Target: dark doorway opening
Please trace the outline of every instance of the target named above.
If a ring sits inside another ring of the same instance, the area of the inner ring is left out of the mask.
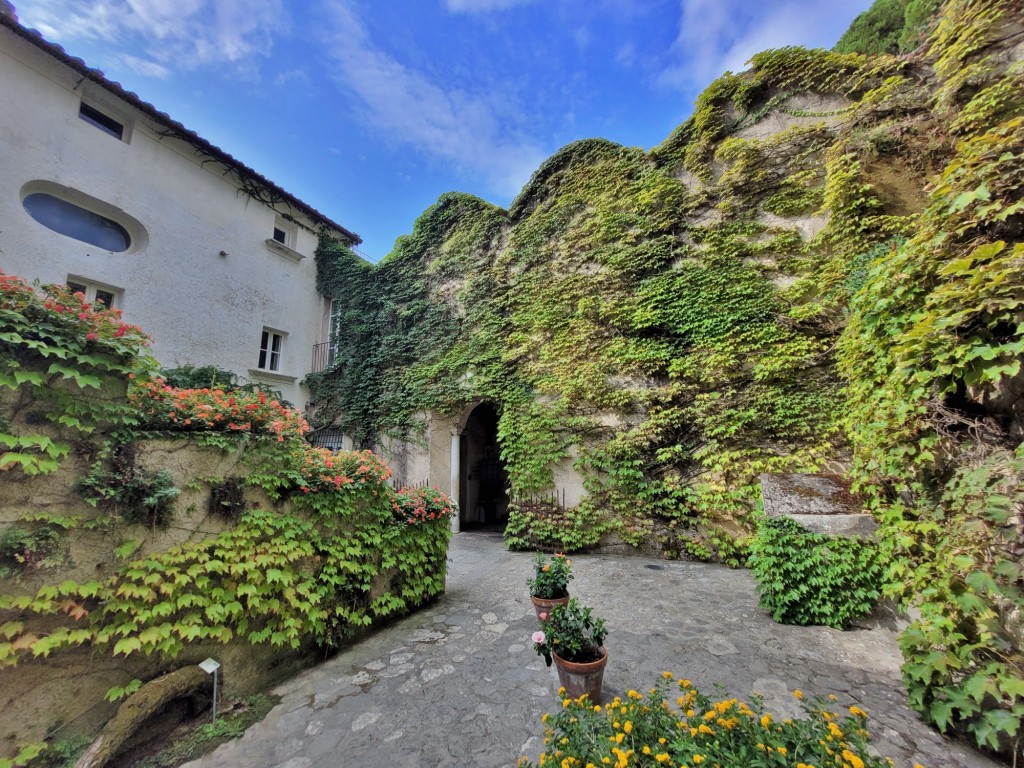
[[[508,476],[500,455],[498,440],[498,414],[492,403],[482,403],[475,408],[468,417],[460,442],[460,465],[461,529],[466,530],[477,530],[482,529],[503,530],[508,518]]]

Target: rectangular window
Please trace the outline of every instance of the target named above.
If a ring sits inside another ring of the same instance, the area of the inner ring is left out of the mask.
[[[332,365],[337,356],[337,339],[339,332],[339,327],[341,307],[339,301],[332,298],[330,308],[330,314],[328,336],[329,343],[327,364]]]
[[[258,365],[257,367],[262,370],[273,371],[280,371],[283,342],[283,335],[268,329],[264,329],[262,333]]]
[[[79,117],[90,124],[119,140],[123,140],[124,136],[125,128],[124,124],[105,114],[99,110],[83,102],[80,105]]]
[[[120,308],[122,303],[121,297],[124,292],[114,287],[93,283],[78,277],[69,276],[66,283],[68,289],[75,293],[80,293],[84,295],[87,302],[109,309]]]
[[[277,227],[274,227],[273,232],[273,239],[283,245],[287,245],[287,232]]]

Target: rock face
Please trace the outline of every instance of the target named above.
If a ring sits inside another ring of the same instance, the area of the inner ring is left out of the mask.
[[[795,520],[811,531],[828,534],[843,535],[872,536],[879,526],[872,516],[863,512],[863,503],[850,493],[848,482],[835,475],[786,473],[782,474],[763,474],[760,478],[764,511],[767,516],[785,516]]]

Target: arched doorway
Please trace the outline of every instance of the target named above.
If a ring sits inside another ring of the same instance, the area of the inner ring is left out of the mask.
[[[486,528],[504,529],[508,513],[508,476],[500,456],[498,441],[498,414],[493,404],[485,402],[476,406],[467,418],[460,441],[460,478],[461,522],[463,530]]]

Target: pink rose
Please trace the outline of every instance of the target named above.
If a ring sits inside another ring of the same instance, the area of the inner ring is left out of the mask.
[[[538,616],[539,620],[543,622],[547,620],[549,616],[547,612],[541,612]]]
[[[532,639],[534,643],[544,643],[546,638],[544,632],[538,630],[532,634]]]

